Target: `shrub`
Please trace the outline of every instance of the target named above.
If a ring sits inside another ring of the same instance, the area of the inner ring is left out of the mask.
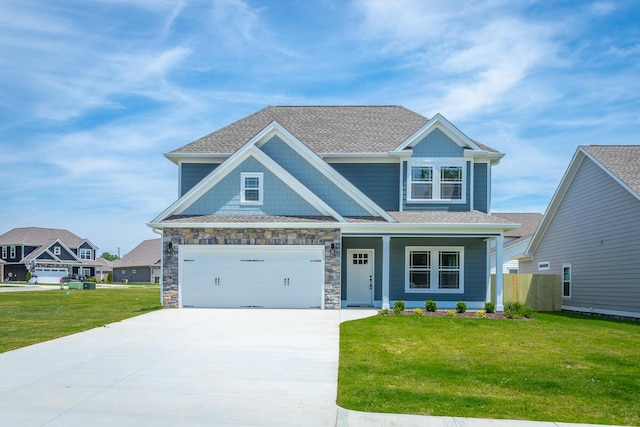
[[[389,310],[387,309],[383,309],[380,311],[380,315],[384,316],[389,314]]]
[[[487,311],[483,310],[480,310],[475,313],[475,315],[476,317],[481,318],[486,318],[487,316]]]
[[[29,282],[32,277],[32,273],[31,272],[27,272],[26,277],[26,281]]]
[[[456,315],[456,311],[452,310],[448,310],[447,312],[446,310],[446,315],[449,317],[455,317]]]
[[[484,311],[485,309],[486,313],[494,313],[495,311],[495,304],[489,301],[484,303]]]
[[[413,311],[414,314],[420,316],[424,315],[423,314],[423,310],[420,308],[415,308]]]
[[[397,314],[401,314],[405,309],[405,303],[403,300],[399,300],[394,302],[394,313]]]
[[[465,313],[467,309],[467,305],[466,303],[462,301],[458,301],[456,305],[456,311],[459,313]]]
[[[533,309],[519,302],[510,302],[504,305],[504,312],[505,316],[511,319],[530,318],[534,311]]]
[[[90,282],[97,283],[97,279],[93,277],[88,277],[87,279],[86,277],[86,282]]]
[[[112,273],[108,273],[107,279],[107,283],[112,283]]]
[[[425,307],[427,312],[435,312],[437,309],[437,304],[435,301],[431,300],[427,300],[426,302],[425,300]]]

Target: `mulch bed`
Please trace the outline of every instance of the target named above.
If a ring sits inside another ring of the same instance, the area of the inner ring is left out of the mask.
[[[434,312],[428,312],[424,310],[422,316],[433,317],[472,318],[480,318],[476,315],[476,311],[467,311],[463,313],[458,313],[456,312],[455,316],[449,316],[447,313],[448,310],[438,310]],[[502,312],[498,313],[486,313],[486,319],[511,320],[534,320],[530,318],[511,319],[506,316]],[[404,310],[401,315],[408,315],[415,316],[416,314],[411,310]],[[394,316],[395,314],[393,310],[389,310],[387,316]],[[381,309],[378,312],[379,315],[383,315]]]

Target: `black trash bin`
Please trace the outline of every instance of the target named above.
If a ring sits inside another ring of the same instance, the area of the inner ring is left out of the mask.
[[[95,290],[96,288],[96,284],[93,282],[83,282],[82,290]]]

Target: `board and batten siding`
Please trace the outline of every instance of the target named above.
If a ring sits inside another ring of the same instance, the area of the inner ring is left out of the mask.
[[[585,158],[579,166],[546,231],[533,255],[533,261],[520,262],[520,273],[540,273],[561,275],[563,264],[571,264],[571,297],[563,299],[563,305],[588,309],[609,310],[640,313],[640,201],[607,174],[589,158]],[[550,261],[550,268],[546,271],[538,271],[538,263]]]
[[[391,211],[398,210],[399,198],[399,191],[398,184],[400,169],[399,163],[331,163],[332,167],[354,185],[383,209]]]
[[[217,167],[220,165],[217,163],[182,163],[180,166],[180,197],[182,196],[192,188]]]
[[[489,163],[475,163],[473,166],[473,210],[476,210],[487,213],[489,212],[489,192],[488,185]]]
[[[483,238],[459,238],[431,237],[418,238],[409,237],[405,238],[391,238],[390,245],[390,300],[421,301],[423,306],[425,300],[449,301],[454,303],[458,301],[473,302],[484,302],[486,298],[487,272],[487,264],[486,243]],[[457,246],[464,247],[464,293],[439,293],[405,292],[406,267],[405,252],[405,246],[413,246],[448,247]]]

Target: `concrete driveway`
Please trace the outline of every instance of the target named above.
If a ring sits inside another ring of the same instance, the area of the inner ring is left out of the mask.
[[[250,310],[178,309],[162,310],[85,332],[5,353],[0,355],[0,412],[3,426],[179,426],[335,426],[337,413],[336,396],[339,330],[340,321],[374,315],[373,310]]]

